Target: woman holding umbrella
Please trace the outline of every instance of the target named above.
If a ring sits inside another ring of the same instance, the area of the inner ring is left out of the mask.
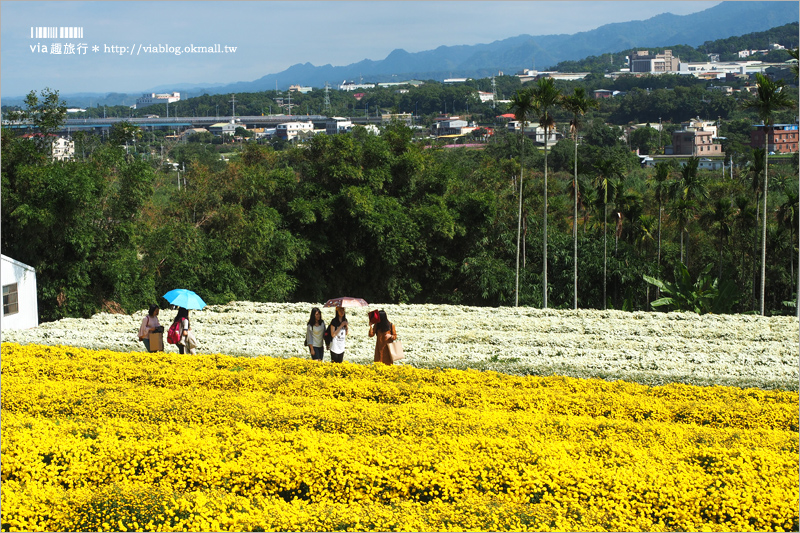
[[[337,306],[335,312],[335,316],[332,320],[329,327],[331,331],[332,340],[330,345],[331,359],[333,363],[342,363],[344,354],[346,337],[348,330],[348,322],[346,316],[344,307]]]
[[[175,343],[181,354],[187,353],[192,354],[196,354],[196,340],[190,326],[188,315],[188,309],[202,310],[206,305],[202,298],[193,291],[186,289],[175,289],[168,292],[163,296],[169,303],[178,307],[178,312],[173,322],[173,328],[177,322],[179,334],[179,339]],[[170,340],[168,335],[169,342],[175,342]]]
[[[363,299],[354,297],[340,296],[342,297],[332,298],[325,302],[324,307],[335,307],[335,315],[329,326],[332,339],[330,341],[331,361],[340,363],[343,361],[346,338],[349,330],[348,322],[345,313],[345,308],[350,307],[364,307],[369,304]]]
[[[179,322],[180,341],[176,343],[180,354],[188,353],[193,355],[196,354],[196,342],[192,333],[188,316],[189,310],[180,306],[172,325]]]

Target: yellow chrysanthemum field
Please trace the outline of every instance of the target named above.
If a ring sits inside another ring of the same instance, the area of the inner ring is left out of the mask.
[[[384,306],[407,344],[408,361],[392,367],[371,364],[370,339],[355,329],[343,365],[310,361],[301,351],[306,305],[293,304],[279,308],[232,304],[193,313],[201,355],[147,354],[134,343],[126,349],[113,344],[120,331],[134,339],[141,316],[100,315],[88,320],[46,324],[3,341],[2,358],[2,529],[6,531],[659,531],[796,531],[798,527],[798,393],[786,361],[797,363],[797,321],[774,319],[689,317],[675,314],[598,314],[569,312],[436,307],[434,315],[424,306]],[[208,353],[209,339],[227,328],[232,354]],[[284,339],[245,356],[260,330],[266,339]],[[72,346],[54,343],[65,338],[68,323],[85,335]],[[750,346],[711,353],[747,336]],[[727,369],[702,373],[711,356]],[[592,377],[589,352],[606,373]],[[726,384],[741,379],[739,387],[713,384],[716,375]],[[353,315],[352,323],[366,327],[366,318]],[[240,330],[230,315],[237,313],[243,322]],[[614,339],[625,348],[613,354]],[[577,361],[565,364],[572,348]],[[557,375],[560,367],[577,375]]]

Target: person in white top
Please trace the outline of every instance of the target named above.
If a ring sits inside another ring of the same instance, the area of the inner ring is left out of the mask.
[[[346,340],[346,336],[348,332],[348,323],[344,307],[336,307],[335,315],[330,324],[331,334],[332,338],[330,348],[332,362],[337,363],[342,363],[344,354]]]
[[[322,319],[321,311],[316,307],[312,308],[310,318],[307,325],[307,331],[305,343],[309,348],[310,354],[312,359],[322,361],[324,353],[324,340],[323,335],[325,331],[325,323]]]

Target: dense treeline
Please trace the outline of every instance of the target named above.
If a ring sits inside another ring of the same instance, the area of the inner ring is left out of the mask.
[[[179,175],[142,161],[117,146],[102,145],[73,162],[50,163],[33,142],[2,131],[2,252],[37,268],[41,319],[88,315],[102,308],[141,309],[172,287],[195,288],[210,304],[238,300],[275,301],[319,301],[346,293],[377,302],[450,303],[497,306],[513,304],[520,158],[524,154],[525,181],[520,305],[542,305],[542,256],[543,154],[526,139],[500,133],[482,150],[427,148],[413,141],[411,129],[394,123],[375,136],[358,127],[349,135],[319,136],[281,151],[252,143],[226,165],[214,159],[187,158],[186,172]],[[694,278],[709,265],[714,276],[735,284],[734,312],[756,310],[760,230],[758,167],[738,168],[734,175],[699,171],[693,177],[672,168],[660,180],[653,169],[641,169],[617,129],[595,119],[585,127],[579,149],[579,220],[572,220],[573,141],[565,138],[550,151],[548,191],[549,306],[572,307],[572,224],[579,225],[579,307],[649,309],[656,289],[642,279],[645,274],[671,280],[682,258]],[[796,281],[798,187],[796,166],[774,156],[770,161],[768,208],[766,309],[771,312],[789,312],[782,302],[793,299]],[[607,246],[607,301],[603,302],[604,226]]]

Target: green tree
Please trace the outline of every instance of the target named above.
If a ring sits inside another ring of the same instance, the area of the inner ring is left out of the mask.
[[[698,205],[697,200],[708,198],[708,193],[705,176],[698,173],[699,163],[699,158],[691,157],[681,169],[679,180],[673,183],[672,197],[676,199],[674,207],[679,219],[680,243],[680,262],[688,265],[688,252],[684,253],[687,247],[684,237],[688,240],[688,225],[690,214],[697,210]]]
[[[769,130],[773,125],[774,114],[783,109],[791,109],[795,108],[795,102],[783,91],[784,85],[782,80],[774,82],[760,73],[756,73],[757,95],[755,99],[744,102],[743,108],[754,110],[763,122],[764,128],[765,155],[764,170],[764,219],[762,225],[762,248],[760,294],[760,312],[763,316],[765,311],[764,304],[766,257],[766,222],[769,160],[768,154],[769,150]]]
[[[793,291],[798,290],[795,286],[794,267],[794,248],[798,248],[795,242],[796,231],[798,228],[798,216],[799,198],[798,191],[786,191],[786,200],[778,207],[778,220],[781,228],[789,232],[789,245],[792,250],[790,253],[790,286],[793,287]]]
[[[127,121],[121,121],[112,125],[109,132],[109,142],[115,146],[124,146],[127,151],[128,144],[141,139],[142,135],[141,129],[137,126]]]
[[[9,119],[13,121],[22,121],[29,124],[37,134],[36,143],[49,157],[55,132],[59,131],[66,118],[66,102],[59,100],[59,92],[46,87],[37,95],[35,91],[31,91],[25,98],[25,110],[9,112]]]
[[[635,129],[630,135],[630,141],[631,149],[637,149],[641,155],[650,155],[656,153],[660,145],[660,141],[659,132],[654,128],[647,126],[647,127]]]
[[[616,189],[622,177],[622,168],[619,161],[616,158],[608,157],[595,162],[595,169],[598,174],[598,183],[599,187],[602,191],[603,205],[603,309],[607,308],[607,266],[608,260],[607,255],[607,229],[609,189],[613,189],[613,196],[616,196]]]
[[[662,161],[656,164],[655,171],[653,178],[654,184],[653,192],[658,205],[657,253],[657,271],[660,276],[661,268],[662,230],[663,207],[669,196],[669,181],[673,166],[665,161]]]
[[[581,87],[576,87],[571,95],[565,96],[562,100],[562,107],[573,116],[570,122],[570,131],[573,137],[574,149],[574,153],[573,196],[573,266],[574,270],[573,291],[573,309],[577,309],[578,301],[578,262],[577,247],[578,237],[577,232],[579,185],[578,184],[578,134],[582,125],[582,118],[590,108],[594,108],[598,107],[597,101],[587,96],[585,88]]]
[[[521,232],[523,192],[524,172],[524,150],[525,130],[528,122],[534,111],[534,102],[532,92],[528,89],[519,89],[511,98],[510,110],[514,113],[515,119],[520,122],[521,127],[519,135],[520,137],[520,154],[519,201],[519,210],[518,219],[515,286],[515,307],[518,306],[519,298],[519,272]]]
[[[553,78],[539,78],[536,85],[531,92],[533,103],[533,113],[538,119],[539,126],[544,129],[544,173],[543,198],[543,308],[547,310],[548,304],[547,255],[547,229],[548,207],[548,168],[547,161],[549,134],[555,127],[554,111],[559,107],[561,98],[560,90],[555,85]]]
[[[732,218],[734,212],[730,198],[718,198],[711,208],[701,216],[701,220],[716,234],[718,241],[719,254],[718,261],[718,278],[722,279],[723,261],[723,252],[725,243],[732,232]]]

